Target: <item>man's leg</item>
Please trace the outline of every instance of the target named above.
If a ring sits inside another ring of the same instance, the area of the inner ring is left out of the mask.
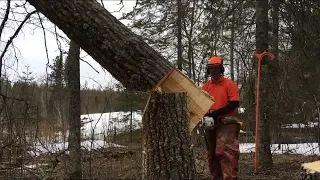
[[[216,134],[217,138],[217,142],[216,155],[221,158],[220,159],[220,163],[223,175],[223,179],[226,180],[233,180],[237,179],[238,174],[238,162],[240,153],[239,148],[239,137],[238,139],[240,128],[239,124],[234,123],[226,124],[221,123],[217,129],[217,133]]]
[[[216,155],[215,150],[216,152],[216,129],[208,129],[210,130],[206,130],[206,136],[208,141],[209,149],[207,152],[207,157],[208,165],[212,180],[217,180],[220,178],[222,178],[222,173],[220,164],[219,160],[220,160]]]

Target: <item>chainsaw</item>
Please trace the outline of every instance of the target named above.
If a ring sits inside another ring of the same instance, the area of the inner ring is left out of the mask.
[[[218,120],[216,120],[209,116],[209,113],[207,113],[201,120],[200,127],[202,131],[206,146],[207,150],[209,151],[210,149],[208,141],[206,135],[206,131],[209,130],[214,130],[215,132],[215,129],[218,125]],[[211,147],[214,148],[215,150],[215,147]]]

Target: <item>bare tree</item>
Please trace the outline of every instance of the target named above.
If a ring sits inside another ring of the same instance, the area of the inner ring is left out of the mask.
[[[272,157],[270,147],[271,140],[269,127],[270,115],[269,111],[270,103],[270,95],[269,91],[268,86],[270,82],[269,76],[271,71],[270,64],[267,63],[268,59],[265,55],[262,62],[261,73],[261,101],[259,130],[260,134],[259,139],[259,162],[262,167],[268,167],[272,166]],[[256,53],[262,53],[263,51],[268,49],[269,40],[268,39],[268,25],[269,27],[268,18],[268,0],[257,0],[256,3]]]
[[[68,143],[69,141],[68,148],[70,153],[71,165],[70,179],[78,180],[82,179],[81,158],[81,150],[80,152],[81,144],[81,134],[80,130],[81,126],[80,115],[80,65],[79,60],[80,48],[75,42],[71,41],[68,55],[66,65],[67,80],[67,84],[69,99],[69,119],[68,123],[69,127],[69,136]]]

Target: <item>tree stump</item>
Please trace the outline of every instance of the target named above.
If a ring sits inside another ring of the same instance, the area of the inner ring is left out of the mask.
[[[189,123],[190,117],[188,112],[187,95],[186,93],[161,93],[155,92],[150,95],[149,100],[144,113],[143,120],[143,172],[143,179],[176,179],[174,180],[196,179],[195,165],[191,143],[191,137],[189,131]]]

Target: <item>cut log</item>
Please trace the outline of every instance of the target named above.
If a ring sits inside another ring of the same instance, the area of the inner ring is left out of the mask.
[[[156,92],[151,94],[143,116],[143,172],[144,179],[173,179],[178,180],[195,179],[195,166],[191,144],[191,137],[189,131],[189,122],[190,118],[188,112],[187,97],[187,93],[158,93]]]

